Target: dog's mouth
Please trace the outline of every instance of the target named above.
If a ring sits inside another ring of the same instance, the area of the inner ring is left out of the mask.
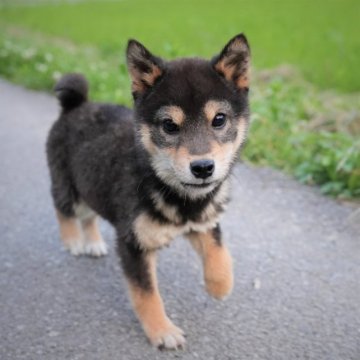
[[[206,188],[212,185],[214,185],[214,182],[204,183],[199,184],[189,183],[184,183],[182,182],[181,184],[186,187],[191,188],[191,187],[194,188]]]

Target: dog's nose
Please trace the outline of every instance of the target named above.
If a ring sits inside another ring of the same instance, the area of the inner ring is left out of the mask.
[[[212,160],[202,159],[204,160],[199,160],[191,162],[190,164],[190,168],[193,175],[197,178],[199,178],[204,179],[209,177],[213,174],[215,166],[214,161]]]

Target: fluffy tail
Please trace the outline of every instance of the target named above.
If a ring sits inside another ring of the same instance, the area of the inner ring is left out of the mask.
[[[64,111],[70,110],[79,106],[83,103],[87,101],[88,95],[88,83],[84,76],[80,74],[75,73],[71,73],[63,76],[56,84],[54,88],[56,95],[59,100],[62,107]]]

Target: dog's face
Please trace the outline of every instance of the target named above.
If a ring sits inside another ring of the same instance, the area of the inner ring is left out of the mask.
[[[135,101],[135,110],[140,141],[150,156],[152,165],[157,174],[164,182],[183,194],[192,198],[202,197],[211,191],[227,177],[239,149],[245,138],[249,115],[248,100],[250,50],[244,35],[238,35],[227,44],[220,54],[210,61],[199,59],[183,59],[167,62],[154,56],[139,43],[133,40],[128,43],[127,57],[129,70],[132,80],[132,89]]]

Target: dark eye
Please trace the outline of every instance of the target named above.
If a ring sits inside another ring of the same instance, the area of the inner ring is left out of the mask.
[[[212,122],[212,127],[217,128],[217,129],[221,128],[225,125],[226,121],[226,115],[222,113],[217,113],[219,114],[216,114]]]
[[[176,124],[170,119],[165,119],[162,124],[163,129],[166,133],[171,135],[175,134],[179,132],[179,126]]]

